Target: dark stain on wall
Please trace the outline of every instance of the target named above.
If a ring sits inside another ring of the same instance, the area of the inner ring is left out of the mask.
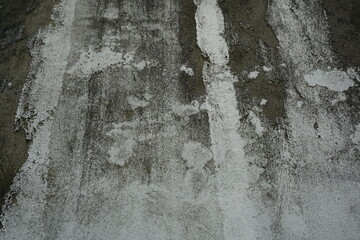
[[[333,49],[336,54],[338,59],[343,66],[360,66],[360,50],[359,46],[360,38],[360,1],[356,0],[345,0],[341,1],[331,0],[322,0],[323,7],[326,12],[331,33],[330,38]]]
[[[360,41],[360,1],[356,0],[345,0],[341,1],[331,0],[323,0],[322,3],[327,15],[330,31],[330,39],[333,50],[334,51],[340,67],[345,69],[351,67],[359,68],[360,64],[360,49],[359,45]],[[355,123],[360,120],[360,104],[359,106],[360,92],[359,83],[355,82],[355,86],[346,91],[347,99],[346,101],[350,111],[352,121]]]
[[[188,67],[192,68],[194,72],[194,76],[191,76],[186,73],[182,71],[180,74],[180,80],[184,87],[188,100],[191,101],[205,94],[205,89],[202,76],[203,67],[204,61],[204,57],[200,49],[197,44],[196,35],[197,37],[196,28],[196,24],[195,17],[196,7],[192,0],[181,0],[180,3],[180,11],[179,22],[180,26],[179,37],[182,49],[181,63]]]
[[[267,99],[268,103],[263,108],[263,114],[271,123],[275,127],[277,127],[280,119],[284,117],[285,112],[284,108],[285,90],[285,85],[283,79],[276,74],[280,63],[280,58],[277,51],[278,42],[276,37],[270,26],[266,22],[267,0],[257,0],[253,1],[247,0],[219,0],[219,6],[221,7],[225,20],[225,37],[229,47],[230,68],[239,79],[239,82],[235,83],[236,90],[239,103],[244,103],[239,107],[242,114],[246,114],[247,110],[255,104],[258,106],[262,98]],[[255,65],[261,73],[257,79],[247,79],[246,72],[254,71]],[[270,74],[262,72],[262,66],[272,66],[274,74]]]

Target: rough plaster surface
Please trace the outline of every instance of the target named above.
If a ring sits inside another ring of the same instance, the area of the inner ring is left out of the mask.
[[[358,66],[340,67],[330,40],[330,29],[326,13],[319,1],[295,0],[254,1],[260,12],[256,12],[250,2],[229,0],[131,1],[62,0],[53,9],[52,24],[39,30],[34,40],[29,73],[23,88],[15,120],[17,128],[23,128],[30,143],[27,160],[16,175],[3,207],[1,239],[225,239],[360,239],[360,119],[356,109],[359,86]],[[194,59],[201,59],[201,79],[204,90],[189,91],[180,80],[191,81],[199,77]],[[185,47],[181,34],[192,36],[197,46]],[[184,33],[181,19],[184,15],[195,20]],[[238,13],[242,19],[238,22],[230,10],[238,7],[248,10]],[[249,49],[243,56],[236,55],[236,48]],[[182,11],[189,6],[194,9],[193,13]],[[198,50],[202,56],[195,56]]]

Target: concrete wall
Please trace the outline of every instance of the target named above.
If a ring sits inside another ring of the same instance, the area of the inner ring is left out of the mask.
[[[10,173],[1,188],[4,193],[1,239],[241,239],[360,239],[360,114],[359,110],[360,52],[356,43],[360,39],[358,6],[355,0],[342,1],[278,0],[181,0],[63,0],[39,12],[44,14],[52,10],[50,23],[39,28],[34,37],[26,36],[30,53],[29,60],[15,66],[26,66],[27,77],[22,87],[18,107],[6,113],[6,123],[14,119],[18,133],[4,123],[2,142],[7,143],[13,139],[30,143],[19,146],[6,145],[7,151],[15,152],[10,161],[6,154],[1,154],[2,172]],[[20,43],[14,34],[9,38],[3,38],[4,51]],[[3,95],[9,102],[17,104],[16,96]],[[6,82],[4,93],[10,94],[12,85]],[[45,0],[37,2],[36,9],[47,4]]]

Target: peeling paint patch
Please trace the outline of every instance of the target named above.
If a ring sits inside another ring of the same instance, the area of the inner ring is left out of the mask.
[[[354,86],[354,82],[348,74],[347,72],[342,71],[335,69],[328,71],[324,71],[320,69],[316,69],[318,70],[313,71],[309,74],[306,74],[304,77],[305,81],[311,86],[322,86],[334,91],[344,91],[348,89],[353,86]]]
[[[203,76],[205,86],[206,94],[207,109],[209,117],[210,133],[212,146],[211,147],[215,163],[220,166],[216,176],[219,200],[221,209],[224,216],[224,239],[256,239],[255,229],[256,221],[256,208],[248,196],[250,177],[247,171],[247,162],[245,156],[244,147],[246,140],[242,138],[238,132],[240,120],[240,115],[238,110],[234,83],[237,79],[232,75],[228,66],[229,56],[227,44],[223,36],[224,30],[224,18],[216,0],[194,0],[197,7],[196,13],[197,33],[197,42],[204,55],[208,57],[209,61],[204,65]],[[245,226],[242,229],[238,228],[239,225]]]

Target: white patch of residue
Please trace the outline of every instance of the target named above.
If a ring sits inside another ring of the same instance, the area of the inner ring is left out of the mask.
[[[49,144],[53,122],[51,116],[51,111],[55,110],[59,100],[68,56],[70,51],[71,28],[74,17],[75,6],[77,1],[69,0],[62,0],[53,10],[58,14],[51,16],[54,21],[54,26],[49,26],[39,31],[37,37],[35,47],[31,50],[32,60],[30,68],[29,78],[24,86],[16,117],[18,119],[24,119],[28,126],[26,130],[29,137],[33,139],[28,150],[28,159],[22,167],[14,181],[11,187],[11,192],[16,191],[16,204],[12,204],[10,199],[5,202],[4,212],[1,218],[5,231],[0,232],[0,239],[40,239],[44,238],[44,211],[46,204],[47,181],[45,176],[47,175],[47,166],[49,159]],[[37,44],[42,41],[45,44]]]
[[[254,125],[256,134],[260,137],[264,136],[263,135],[264,130],[265,130],[261,123],[261,121],[257,115],[252,111],[250,111],[249,116],[250,122]]]
[[[133,68],[139,71],[143,70],[147,66],[152,65],[151,61],[146,60],[142,60],[138,62],[135,62],[135,52],[126,52],[128,53],[117,52],[113,50],[110,47],[106,46],[99,51],[94,51],[93,49],[89,49],[88,52],[81,53],[80,58],[73,67],[68,70],[68,74],[80,74],[89,75],[95,72],[103,70],[111,66],[120,66],[126,68]]]
[[[146,99],[142,99],[136,96],[128,96],[127,99],[128,103],[131,105],[132,109],[135,109],[139,107],[145,107],[149,104],[148,100],[144,97]]]
[[[266,99],[262,99],[260,103],[260,106],[263,106],[267,104],[268,100]]]
[[[185,72],[186,73],[191,76],[194,76],[194,72],[192,68],[187,67],[184,65],[183,64],[180,68],[180,70]]]
[[[274,69],[271,67],[263,66],[263,71],[268,72],[272,71]]]
[[[334,91],[344,91],[348,89],[353,86],[354,86],[354,82],[350,77],[347,72],[342,71],[335,69],[329,71],[325,71],[318,69],[314,71],[313,70],[310,74],[306,74],[304,77],[305,81],[311,86],[322,86]]]
[[[236,79],[230,72],[228,65],[228,47],[223,36],[224,28],[224,19],[216,0],[193,0],[197,7],[196,14],[195,13],[197,28],[197,42],[204,55],[209,56],[210,63],[204,63],[203,75],[206,91],[206,107],[209,117],[211,140],[211,147],[215,163],[220,166],[216,176],[219,202],[222,209],[224,221],[224,239],[256,239],[255,227],[259,225],[255,219],[257,215],[254,202],[249,199],[248,194],[250,178],[247,168],[248,164],[244,152],[245,139],[240,136],[238,132],[240,121],[240,116],[237,107],[237,102],[233,83]]]
[[[182,153],[182,158],[185,160],[188,167],[198,169],[202,168],[208,161],[212,159],[212,154],[210,150],[204,146],[199,142],[190,141],[184,145]]]
[[[81,53],[80,59],[76,63],[67,73],[74,74],[78,71],[86,75],[105,69],[110,66],[119,64],[122,65],[128,65],[134,61],[134,52],[126,53],[122,53],[113,51],[110,47],[104,47],[99,51],[94,51],[93,49],[89,49],[89,51]]]
[[[286,67],[288,66],[284,63],[281,63],[280,66],[282,67]]]
[[[253,71],[249,73],[247,77],[250,79],[256,79],[258,76],[260,72],[258,71]]]

